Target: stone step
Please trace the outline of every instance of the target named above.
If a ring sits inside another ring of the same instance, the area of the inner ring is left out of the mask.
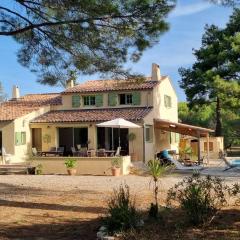
[[[0,174],[8,174],[23,173],[28,174],[29,170],[31,167],[26,165],[20,164],[4,164],[0,165]]]

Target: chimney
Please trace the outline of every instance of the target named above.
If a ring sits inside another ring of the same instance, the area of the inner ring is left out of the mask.
[[[66,83],[66,88],[70,88],[74,87],[74,82],[71,78],[70,80],[67,80]]]
[[[16,100],[20,98],[20,94],[19,87],[15,85],[14,84],[12,91],[12,99]]]
[[[158,65],[154,63],[152,65],[152,79],[150,80],[155,81],[160,81],[161,79],[160,69],[159,65]]]

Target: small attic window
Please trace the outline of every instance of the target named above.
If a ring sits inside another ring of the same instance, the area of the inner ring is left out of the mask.
[[[164,95],[164,104],[166,108],[171,108],[172,106],[172,100],[170,96],[166,95]]]

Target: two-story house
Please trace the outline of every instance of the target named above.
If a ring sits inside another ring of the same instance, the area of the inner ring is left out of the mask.
[[[141,128],[133,129],[121,129],[120,134],[121,140],[122,154],[129,155],[136,152],[139,161],[147,161],[154,158],[154,154],[163,149],[177,149],[178,143],[178,134],[167,132],[154,127],[154,119],[164,119],[174,122],[178,122],[177,96],[169,76],[161,76],[158,64],[152,64],[152,76],[146,78],[142,82],[119,80],[99,80],[89,81],[73,86],[73,82],[69,82],[67,88],[62,93],[46,94],[31,94],[21,97],[19,95],[19,90],[15,87],[13,91],[13,98],[9,101],[0,104],[0,143],[7,154],[11,154],[13,163],[23,161],[30,156],[32,147],[34,147],[41,151],[46,151],[52,147],[64,147],[64,154],[67,156],[71,154],[71,147],[79,145],[93,149],[105,148],[103,149],[116,149],[118,144],[118,129],[102,128],[97,127],[96,124],[117,118],[123,118],[133,122],[141,126]],[[136,139],[129,143],[128,136],[131,132],[135,133]]]

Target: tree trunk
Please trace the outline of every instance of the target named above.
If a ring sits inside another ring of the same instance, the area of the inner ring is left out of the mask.
[[[215,136],[217,137],[222,136],[222,125],[221,112],[221,108],[220,101],[219,97],[217,97],[216,110],[216,123]]]

